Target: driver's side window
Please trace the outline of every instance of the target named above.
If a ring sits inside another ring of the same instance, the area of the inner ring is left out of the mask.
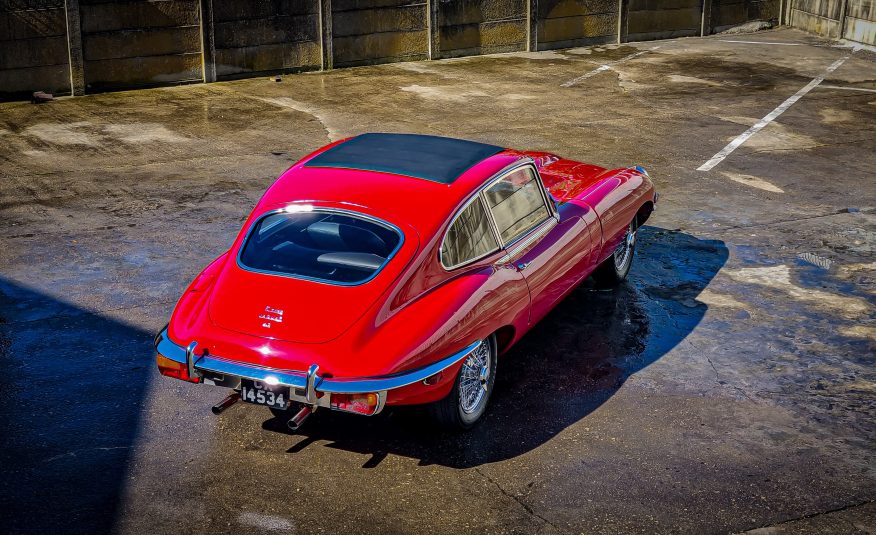
[[[505,246],[546,220],[551,214],[547,207],[540,183],[531,167],[525,166],[508,174],[486,190],[485,195],[488,207],[491,212],[501,239]]]

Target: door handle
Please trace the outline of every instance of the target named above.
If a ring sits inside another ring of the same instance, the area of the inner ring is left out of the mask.
[[[522,271],[526,269],[530,264],[530,262],[520,262],[522,263],[518,263],[516,266],[519,271]]]

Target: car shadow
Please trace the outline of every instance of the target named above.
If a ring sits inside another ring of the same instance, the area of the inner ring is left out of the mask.
[[[681,231],[642,227],[634,266],[628,282],[612,290],[601,290],[586,280],[499,360],[495,390],[483,422],[467,433],[453,434],[436,431],[420,407],[396,408],[371,418],[321,410],[293,435],[301,438],[287,452],[292,455],[318,442],[328,441],[327,447],[370,455],[363,468],[376,467],[389,453],[418,459],[420,465],[436,464],[458,468],[473,467],[518,456],[537,448],[568,427],[585,418],[618,391],[630,376],[652,364],[685,339],[703,318],[708,305],[695,300],[727,261],[728,251],[723,241],[703,240]],[[265,430],[291,434],[281,418],[271,418],[262,424]]]
[[[154,370],[149,355],[153,354],[152,334],[61,301],[0,276],[0,371],[3,380],[0,389],[0,514],[4,533],[110,533],[127,476],[127,466],[136,440],[146,390]]]

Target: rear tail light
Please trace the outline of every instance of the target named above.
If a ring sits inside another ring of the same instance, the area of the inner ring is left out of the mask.
[[[379,397],[377,393],[365,393],[363,394],[332,394],[331,399],[331,408],[333,409],[365,415],[371,415],[376,412],[379,404]]]
[[[190,382],[196,383],[200,383],[200,378],[196,377],[193,378],[188,375],[187,365],[184,363],[179,363],[158,354],[156,360],[159,371],[162,375],[179,379]]]

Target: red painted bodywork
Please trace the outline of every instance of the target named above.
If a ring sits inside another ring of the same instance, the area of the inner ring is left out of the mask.
[[[633,218],[646,219],[656,199],[651,179],[634,169],[606,169],[556,157],[548,153],[505,150],[475,165],[450,184],[371,171],[309,167],[303,164],[335,143],[311,154],[292,166],[270,187],[254,209],[229,251],[212,262],[193,282],[177,304],[168,328],[170,339],[184,346],[194,339],[211,354],[243,362],[287,370],[302,371],[317,363],[322,374],[337,377],[372,377],[404,371],[442,359],[477,340],[496,332],[501,351],[507,350],[601,262],[610,256]],[[341,286],[245,271],[234,260],[250,226],[264,213],[298,202],[353,210],[385,220],[402,229],[405,241],[395,257],[370,282],[357,286]],[[556,200],[560,220],[546,235],[510,260],[502,250],[470,265],[449,272],[441,266],[438,254],[443,236],[455,213],[487,180],[521,158],[533,158],[548,191]],[[459,363],[429,385],[419,383],[389,392],[387,404],[425,403],[441,399],[449,392],[459,368]],[[286,311],[281,328],[265,332],[258,317],[268,306]],[[515,267],[520,263],[530,263],[524,272]]]

